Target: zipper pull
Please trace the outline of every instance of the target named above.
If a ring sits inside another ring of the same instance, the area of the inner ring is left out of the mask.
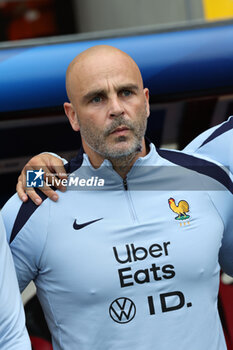
[[[128,189],[127,179],[125,179],[127,178],[123,179],[123,185],[125,190],[129,190]]]

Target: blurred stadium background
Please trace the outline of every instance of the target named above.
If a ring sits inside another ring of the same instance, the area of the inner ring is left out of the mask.
[[[48,150],[58,153],[68,159],[76,153],[80,145],[80,139],[71,129],[64,114],[62,105],[66,98],[64,79],[67,66],[74,56],[86,48],[100,43],[104,43],[119,47],[129,53],[138,64],[142,72],[145,86],[149,87],[151,94],[151,116],[149,121],[147,135],[158,146],[181,149],[202,131],[223,121],[233,114],[233,0],[66,0],[0,1],[0,177],[1,181],[0,206],[14,193],[19,171],[30,157],[37,153]],[[51,349],[50,336],[37,300],[34,287],[30,287],[23,295],[27,317],[27,323],[35,350]],[[233,350],[233,281],[224,274],[220,290],[219,307],[229,350]]]

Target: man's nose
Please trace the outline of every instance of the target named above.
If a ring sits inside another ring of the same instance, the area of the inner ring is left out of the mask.
[[[112,117],[117,117],[122,115],[123,113],[124,115],[124,109],[122,104],[118,97],[116,97],[112,98],[109,102],[109,115]]]

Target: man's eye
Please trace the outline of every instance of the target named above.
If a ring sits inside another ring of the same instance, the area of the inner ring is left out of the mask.
[[[131,95],[133,93],[131,91],[127,90],[123,90],[122,93],[122,95],[126,97]]]
[[[98,96],[94,97],[91,101],[93,103],[98,103],[102,101],[102,97]]]

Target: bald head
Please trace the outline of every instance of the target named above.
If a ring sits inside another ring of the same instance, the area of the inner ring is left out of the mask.
[[[146,149],[144,137],[147,119],[149,115],[149,90],[143,87],[142,77],[139,68],[133,59],[124,52],[111,46],[102,45],[92,47],[78,55],[70,64],[67,70],[66,81],[67,93],[71,103],[65,101],[64,106],[65,112],[74,131],[80,131],[83,147],[90,160],[93,165],[98,167],[105,158],[111,160],[115,167],[122,167],[124,160],[127,170],[138,157],[146,155]]]
[[[132,75],[138,83],[143,90],[143,82],[140,70],[135,62],[129,55],[122,51],[114,47],[106,45],[99,45],[90,48],[84,51],[74,58],[68,67],[66,74],[66,86],[67,94],[71,102],[74,103],[76,94],[85,87],[83,86],[83,82],[86,82],[86,84],[91,83],[98,77],[106,77],[106,78],[118,70],[122,72],[125,70],[130,71]]]

